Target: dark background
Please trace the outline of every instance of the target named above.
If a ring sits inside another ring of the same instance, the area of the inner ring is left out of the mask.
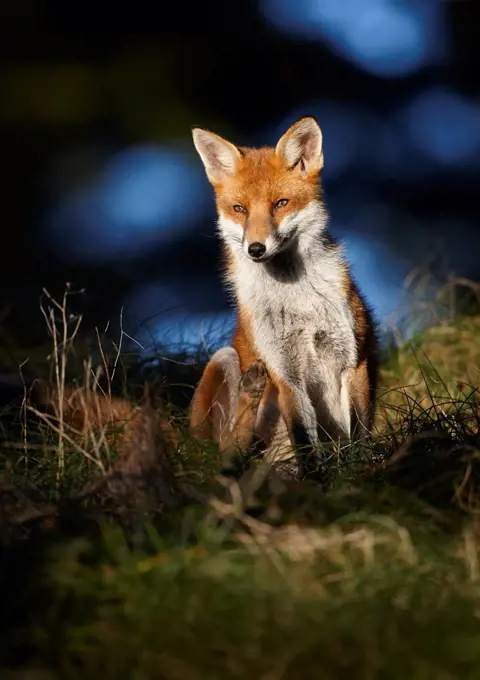
[[[147,347],[149,337],[167,343],[198,342],[214,319],[222,328],[229,323],[229,304],[221,283],[212,193],[191,143],[190,127],[198,123],[242,145],[272,144],[295,119],[306,112],[317,115],[325,140],[325,186],[333,233],[343,239],[356,276],[385,326],[404,317],[402,285],[413,268],[479,278],[480,78],[480,3],[476,1],[404,0],[215,0],[193,3],[19,0],[7,0],[0,8],[0,133],[3,167],[1,218],[4,238],[0,252],[1,332],[30,347],[46,335],[38,304],[42,287],[59,296],[66,282],[85,290],[85,325],[110,323],[115,332],[122,307],[125,327]],[[149,319],[150,336],[140,324]]]

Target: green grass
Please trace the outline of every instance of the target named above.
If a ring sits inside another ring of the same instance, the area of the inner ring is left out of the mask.
[[[176,481],[173,499],[147,504],[136,487],[104,491],[100,502],[95,495],[80,500],[78,492],[98,476],[98,470],[79,450],[66,446],[64,471],[58,481],[57,435],[29,415],[27,443],[37,449],[3,447],[0,495],[0,533],[3,549],[0,571],[1,614],[0,677],[39,680],[89,678],[147,680],[284,680],[359,678],[363,680],[476,680],[480,675],[480,557],[479,490],[480,410],[476,388],[480,330],[477,317],[467,318],[432,328],[389,358],[382,370],[379,432],[368,445],[356,445],[330,456],[326,489],[309,482],[285,482],[270,474],[262,483],[255,480],[261,467],[254,465],[232,497],[213,480],[220,461],[215,446],[198,444],[185,433],[177,450],[167,452]],[[22,442],[22,419],[17,405],[3,415],[3,440]]]
[[[100,677],[113,678],[246,678],[477,678],[480,660],[478,606],[478,586],[474,567],[461,555],[470,549],[471,534],[454,541],[445,540],[430,547],[412,539],[403,528],[384,518],[373,516],[367,519],[353,517],[309,532],[293,526],[287,535],[268,536],[268,544],[256,550],[224,545],[219,531],[199,536],[195,545],[171,548],[157,537],[149,550],[128,546],[122,535],[110,529],[103,537],[101,558],[85,541],[73,542],[54,553],[37,575],[46,610],[38,609],[26,632],[33,648],[31,668],[48,667],[52,678]]]

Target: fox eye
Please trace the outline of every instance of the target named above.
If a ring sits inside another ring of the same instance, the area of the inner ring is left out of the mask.
[[[234,211],[238,213],[246,213],[246,209],[241,205],[237,204],[233,206]]]
[[[274,209],[277,209],[283,207],[287,205],[289,201],[289,200],[284,198],[277,201],[274,206]]]

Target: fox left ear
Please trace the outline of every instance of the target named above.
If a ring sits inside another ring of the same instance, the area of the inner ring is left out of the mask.
[[[323,158],[323,148],[322,144],[323,138],[319,124],[313,116],[307,116],[294,123],[280,139],[275,150],[276,154],[282,157],[289,168],[293,168],[299,164],[302,174],[307,174],[318,173],[322,168],[324,163]]]
[[[236,146],[219,136],[209,131],[195,126],[192,130],[193,139],[196,149],[200,156],[205,168],[208,179],[214,185],[222,181],[229,175],[234,174],[237,163],[242,156],[241,152]]]

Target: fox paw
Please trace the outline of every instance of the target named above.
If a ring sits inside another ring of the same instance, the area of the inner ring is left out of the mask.
[[[297,480],[308,480],[317,482],[322,486],[326,486],[328,479],[328,475],[323,457],[317,451],[311,451],[308,453],[306,452],[302,455],[297,468]]]
[[[240,383],[240,391],[248,393],[253,397],[260,397],[265,388],[267,380],[267,372],[264,363],[259,360],[255,360],[249,367],[242,377]]]

